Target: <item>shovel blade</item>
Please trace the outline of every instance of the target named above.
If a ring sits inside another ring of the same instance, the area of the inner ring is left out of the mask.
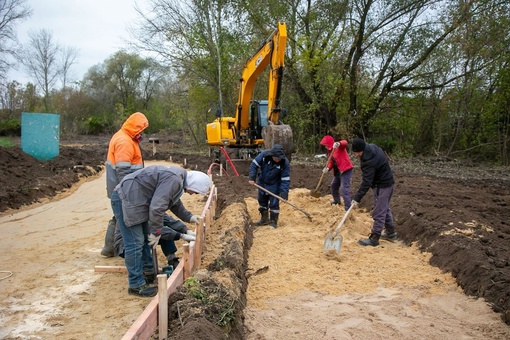
[[[338,254],[340,252],[342,244],[343,238],[341,235],[333,236],[332,233],[328,233],[324,242],[324,246],[323,248],[324,252],[334,251]]]
[[[311,190],[310,193],[311,196],[315,198],[319,198],[321,197],[321,193],[320,192],[315,190]]]

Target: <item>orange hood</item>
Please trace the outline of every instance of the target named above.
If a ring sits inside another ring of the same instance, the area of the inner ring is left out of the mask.
[[[149,124],[148,120],[144,114],[140,112],[135,112],[129,117],[127,119],[122,126],[122,130],[123,130],[132,138],[139,134],[145,129],[149,126]]]

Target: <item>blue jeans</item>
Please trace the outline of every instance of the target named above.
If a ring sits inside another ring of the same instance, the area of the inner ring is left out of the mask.
[[[148,233],[149,235],[148,221],[146,222],[128,227],[124,223],[122,207],[122,202],[117,193],[114,191],[111,196],[111,206],[117,221],[117,226],[121,233],[124,244],[124,259],[128,274],[128,284],[129,288],[138,288],[146,283],[143,272],[153,272],[153,266],[151,250],[148,244]]]

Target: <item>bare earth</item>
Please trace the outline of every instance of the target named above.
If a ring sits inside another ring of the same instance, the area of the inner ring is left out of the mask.
[[[251,236],[243,269],[247,281],[240,284],[234,276],[216,273],[216,279],[229,289],[245,295],[245,309],[237,322],[244,322],[242,334],[234,333],[230,338],[261,339],[378,339],[398,337],[405,339],[510,339],[510,328],[506,323],[509,305],[510,261],[508,243],[510,236],[508,223],[510,198],[508,178],[463,181],[460,176],[444,179],[418,175],[407,169],[405,164],[396,170],[397,185],[393,208],[402,241],[394,243],[382,241],[379,248],[363,248],[355,243],[370,232],[371,220],[369,214],[371,197],[365,197],[360,208],[353,211],[341,231],[344,239],[340,253],[323,252],[323,244],[327,232],[334,229],[344,214],[343,207],[331,206],[327,186],[331,178],[326,176],[321,198],[312,198],[309,194],[319,180],[321,163],[306,168],[295,160],[292,169],[293,183],[289,201],[311,213],[312,221],[291,206],[283,204],[278,228],[254,227],[250,221],[258,219],[255,189],[247,184],[246,167],[239,166],[240,177],[213,176],[220,198],[219,212],[211,230],[207,230],[207,247],[202,267],[210,269],[230,243],[225,240],[246,223],[249,229],[240,228],[239,237]],[[96,265],[123,265],[122,258],[105,258],[99,255],[111,210],[105,194],[105,181],[99,161],[94,164],[90,155],[91,164],[82,164],[71,171],[75,176],[66,190],[57,194],[32,205],[13,206],[0,215],[0,339],[119,339],[151,300],[128,296],[126,274],[93,272]],[[201,213],[204,202],[200,197],[183,195],[184,204],[194,213]],[[206,171],[210,161],[207,157],[188,155],[186,165]],[[0,196],[4,205],[9,195],[9,179],[13,182],[14,175],[2,172]],[[205,334],[197,331],[187,333],[188,339],[221,339],[225,334],[212,332]],[[184,326],[170,329],[170,338],[182,338],[186,326],[194,322],[184,317]],[[14,168],[3,157],[4,171]],[[174,154],[174,161],[183,165],[182,155]],[[359,167],[352,188],[359,184]],[[169,156],[161,151],[160,158],[168,161]],[[16,158],[21,169],[23,155]],[[59,172],[61,179],[67,178],[67,172]],[[104,152],[96,157],[104,160]]]

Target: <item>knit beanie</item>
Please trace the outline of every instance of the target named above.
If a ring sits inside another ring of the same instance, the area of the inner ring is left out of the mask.
[[[365,150],[365,147],[366,145],[364,140],[360,138],[357,138],[353,141],[352,146],[352,151],[355,152],[361,152]]]

